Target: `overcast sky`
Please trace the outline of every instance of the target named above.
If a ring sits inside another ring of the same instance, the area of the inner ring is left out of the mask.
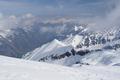
[[[116,6],[114,4],[119,0],[0,0],[0,13],[7,15],[17,15],[29,13],[36,15],[49,16],[102,16],[106,14],[108,12],[113,8]]]

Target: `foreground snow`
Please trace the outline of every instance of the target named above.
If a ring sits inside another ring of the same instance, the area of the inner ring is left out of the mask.
[[[119,80],[120,78],[120,67],[110,66],[88,66],[76,67],[79,65],[74,65],[73,68],[65,67],[57,65],[50,64],[44,63],[36,62],[21,60],[13,58],[6,57],[0,56],[0,80]]]

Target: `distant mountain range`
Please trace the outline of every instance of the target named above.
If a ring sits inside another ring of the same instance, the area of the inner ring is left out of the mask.
[[[68,37],[62,40],[60,40],[54,39],[53,41],[49,42],[48,43],[43,45],[44,46],[39,47],[32,51],[27,53],[23,58],[30,60],[39,61],[64,65],[71,66],[75,64],[84,65],[98,65],[96,64],[103,65],[118,65],[120,60],[119,61],[120,54],[119,56],[120,46],[120,37],[119,30],[111,31],[105,33],[91,32],[86,27],[79,25],[81,26],[74,26],[74,32],[70,33],[71,34],[66,36]]]
[[[82,24],[74,22],[68,20],[64,20],[64,22],[63,22],[60,20],[48,21],[44,22],[37,20],[39,21],[31,21],[29,18],[30,22],[25,19],[24,23],[29,23],[27,24],[17,25],[17,27],[9,28],[11,29],[1,30],[0,35],[0,54],[3,55],[13,57],[22,58],[30,60],[40,61],[58,64],[64,65],[71,66],[75,64],[83,64],[87,65],[94,64],[94,65],[99,64],[104,64],[110,65],[119,64],[119,59],[117,53],[119,53],[120,43],[120,30],[119,28],[107,30],[106,32],[100,32],[93,30],[91,32],[90,27],[90,26],[86,24]],[[112,60],[114,59],[118,59],[116,62],[118,63],[116,63]],[[110,52],[111,54],[109,55],[104,55]],[[116,53],[115,55],[112,54]],[[101,54],[101,55],[98,54],[102,53]],[[106,61],[107,58],[107,63]]]
[[[50,22],[46,22],[36,21],[35,22],[31,22],[32,25],[27,25],[23,24],[19,25],[15,25],[18,27],[14,27],[9,29],[1,30],[0,33],[0,54],[3,55],[14,57],[16,57],[20,58],[25,54],[28,52],[32,51],[33,50],[38,47],[42,46],[42,45],[55,39],[57,39],[62,40],[66,38],[67,36],[68,35],[74,32],[74,27],[75,23],[65,22],[67,23],[58,22],[54,23]],[[24,23],[28,23],[30,21],[26,21],[26,22],[23,20]],[[78,25],[77,23],[76,25]]]

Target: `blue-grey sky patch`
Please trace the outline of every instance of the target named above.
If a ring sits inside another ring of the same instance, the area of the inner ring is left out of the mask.
[[[0,11],[1,13],[9,15],[14,14],[18,15],[27,13],[31,13],[35,15],[50,16],[67,16],[65,15],[72,16],[101,16],[105,14],[105,13],[109,11],[114,4],[114,2],[116,2],[119,0],[0,0]]]

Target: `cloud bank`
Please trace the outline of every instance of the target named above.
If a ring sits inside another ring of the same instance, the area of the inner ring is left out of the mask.
[[[110,9],[111,7],[110,11],[106,12],[106,14],[104,16],[98,17],[95,19],[94,20],[94,26],[93,24],[90,28],[92,27],[92,30],[105,31],[112,30],[117,28],[120,29],[120,1],[117,1],[117,0],[113,2],[111,6],[110,4]]]
[[[34,11],[28,14],[22,14],[22,16],[10,15],[4,16],[1,12],[0,15],[0,30],[6,30],[11,28],[20,27],[32,26],[35,22],[39,21],[38,17],[34,17],[39,15],[34,14],[35,16],[32,15],[33,12],[42,14],[41,13],[48,15],[52,15],[54,16],[56,15],[60,15],[64,14],[64,16],[63,17],[67,17],[71,14],[73,14],[71,18],[75,16],[76,20],[76,22],[82,23],[89,24],[90,28],[90,29],[95,30],[101,30],[101,31],[105,30],[109,30],[113,28],[119,28],[120,23],[120,1],[118,0],[99,0],[101,1],[95,0],[90,0],[92,1],[86,0],[70,0],[68,4],[68,1],[66,0],[54,0],[53,3],[48,3],[48,1],[39,1],[39,0],[34,2],[34,4],[31,3],[32,1],[22,0],[21,1],[17,0],[11,0],[11,2],[8,0],[1,0],[0,3],[1,10],[7,7],[6,10],[7,8],[8,13],[12,11],[13,12],[19,13],[18,9],[19,10],[20,9],[21,10],[22,9],[22,13],[24,13],[24,11],[25,9],[28,13],[30,8],[30,10]],[[61,19],[57,20],[54,19],[54,20],[50,22],[56,23],[58,20],[58,22],[67,21],[64,19],[66,18],[62,18],[62,21],[61,20]],[[49,31],[46,27],[42,29],[45,31]],[[10,7],[8,6],[13,4],[11,3],[14,2],[12,7],[8,8]],[[8,5],[6,6],[3,4],[1,3],[7,3]],[[26,5],[28,7],[24,9],[23,9]],[[23,1],[26,2],[22,5]],[[38,3],[35,7],[36,2],[38,2]],[[18,6],[15,5],[19,3],[19,5]],[[53,31],[51,28],[50,31]],[[79,14],[79,18],[77,17]],[[33,5],[30,7],[28,6]],[[16,8],[12,8],[15,7],[16,6]],[[44,9],[41,9],[42,7]],[[68,21],[70,20],[69,18]],[[20,7],[22,6],[22,8]],[[39,8],[40,6],[41,8]],[[17,8],[18,10],[16,10]],[[75,21],[74,19],[73,21]],[[41,2],[43,3],[40,3]]]

